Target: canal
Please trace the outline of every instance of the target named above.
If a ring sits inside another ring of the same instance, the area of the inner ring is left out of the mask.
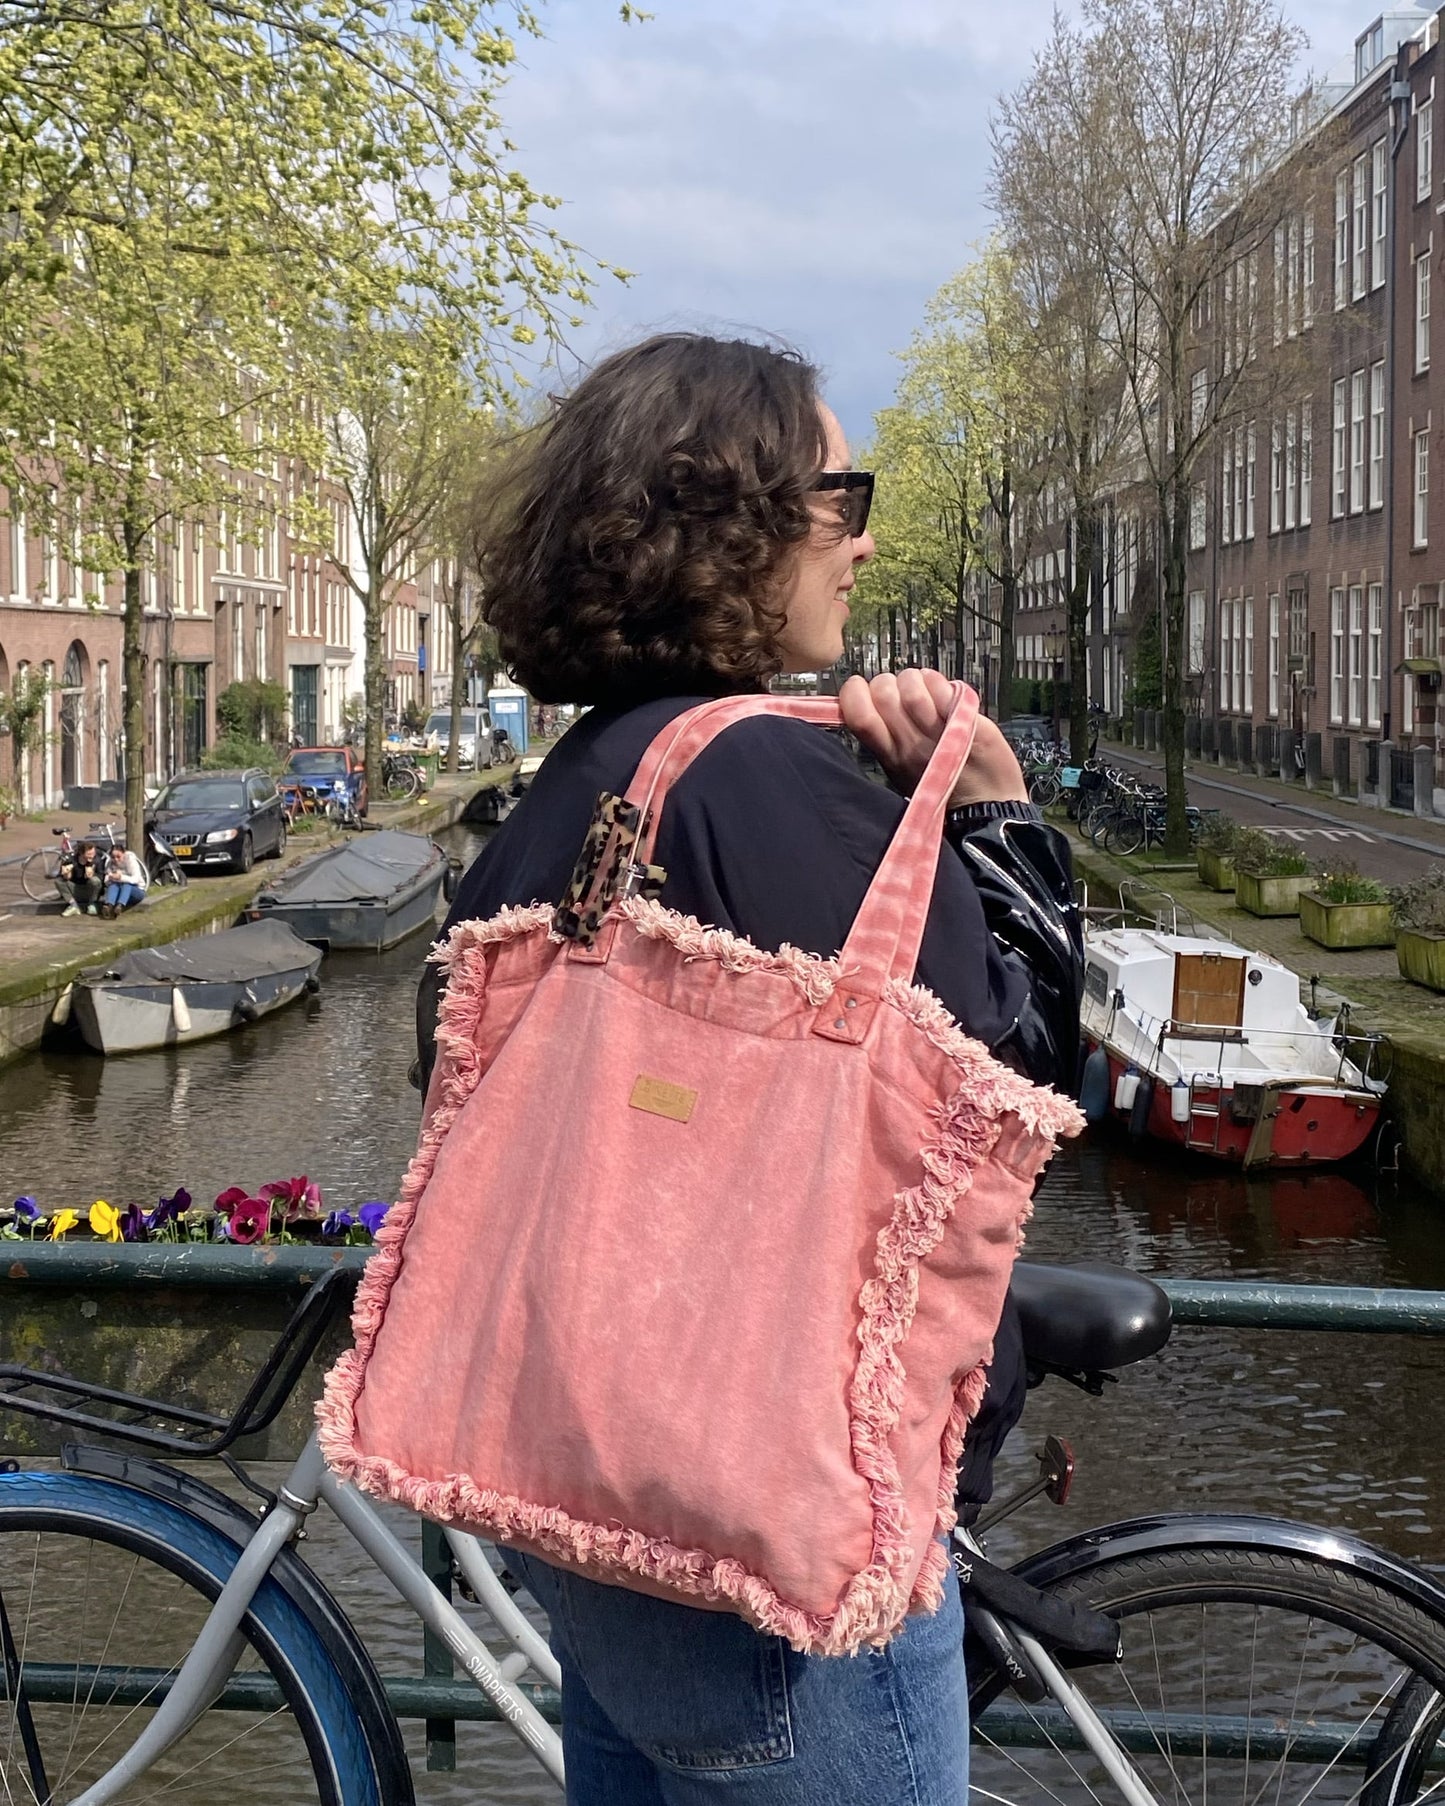
[[[1096,1401],[1055,1382],[1035,1393],[1000,1470],[1000,1489],[1029,1477],[1029,1452],[1049,1430],[1071,1439],[1080,1463],[1068,1509],[1035,1504],[1000,1531],[992,1552],[1004,1556],[1109,1518],[1163,1508],[1242,1508],[1346,1527],[1434,1568],[1445,1566],[1445,1454],[1437,1434],[1445,1347],[1425,1339],[1182,1329],[1165,1352]],[[54,1203],[151,1201],[183,1182],[196,1198],[306,1172],[331,1208],[392,1196],[414,1141],[418,1100],[409,1085],[412,997],[426,942],[417,939],[383,957],[328,961],[319,997],[226,1038],[165,1055],[106,1061],[81,1055],[40,1054],[0,1072],[0,1186]],[[1140,1156],[1116,1142],[1070,1148],[1057,1160],[1039,1197],[1027,1249],[1034,1258],[1115,1260],[1149,1273],[1393,1286],[1445,1287],[1443,1206],[1363,1170],[1254,1181]],[[549,1802],[559,1797],[499,1727],[461,1727],[458,1773],[419,1776],[420,1797],[435,1802]],[[345,1544],[322,1522],[307,1552],[355,1611],[386,1672],[418,1671],[421,1633],[349,1559]],[[470,859],[479,837],[453,829],[451,850]]]

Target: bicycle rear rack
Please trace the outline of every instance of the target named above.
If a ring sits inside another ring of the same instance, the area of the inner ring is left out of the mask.
[[[196,1458],[219,1457],[239,1440],[262,1432],[274,1422],[338,1313],[346,1291],[356,1283],[356,1272],[337,1268],[307,1289],[239,1404],[227,1417],[57,1374],[0,1362],[0,1411],[13,1411],[72,1428],[136,1443],[171,1454]],[[80,1401],[121,1415],[102,1415],[65,1399]],[[162,1424],[185,1427],[167,1429]]]

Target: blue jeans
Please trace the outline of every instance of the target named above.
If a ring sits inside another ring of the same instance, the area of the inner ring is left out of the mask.
[[[562,1670],[563,1735],[569,1806],[691,1806],[726,1800],[729,1806],[968,1806],[968,1712],[961,1600],[951,1576],[938,1614],[915,1619],[884,1649],[850,1658],[803,1657],[730,1614],[698,1610],[593,1582],[507,1549],[504,1559],[549,1614],[552,1646]]]
[[[145,893],[139,886],[122,882],[112,881],[106,885],[103,900],[107,905],[111,905],[123,910],[139,902]]]

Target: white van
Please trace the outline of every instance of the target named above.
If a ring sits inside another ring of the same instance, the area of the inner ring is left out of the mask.
[[[494,762],[494,756],[491,721],[487,709],[468,706],[460,711],[458,764],[460,769],[490,768]],[[450,745],[451,711],[434,711],[427,720],[424,731],[428,741],[435,735],[444,768]]]

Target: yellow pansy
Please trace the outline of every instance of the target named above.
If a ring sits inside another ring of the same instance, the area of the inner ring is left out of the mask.
[[[113,1242],[118,1242],[123,1240],[120,1225],[120,1213],[105,1200],[97,1200],[90,1208],[88,1220],[90,1228],[95,1234]]]
[[[61,1210],[52,1218],[48,1233],[48,1239],[60,1239],[80,1222],[78,1213],[68,1208]]]

